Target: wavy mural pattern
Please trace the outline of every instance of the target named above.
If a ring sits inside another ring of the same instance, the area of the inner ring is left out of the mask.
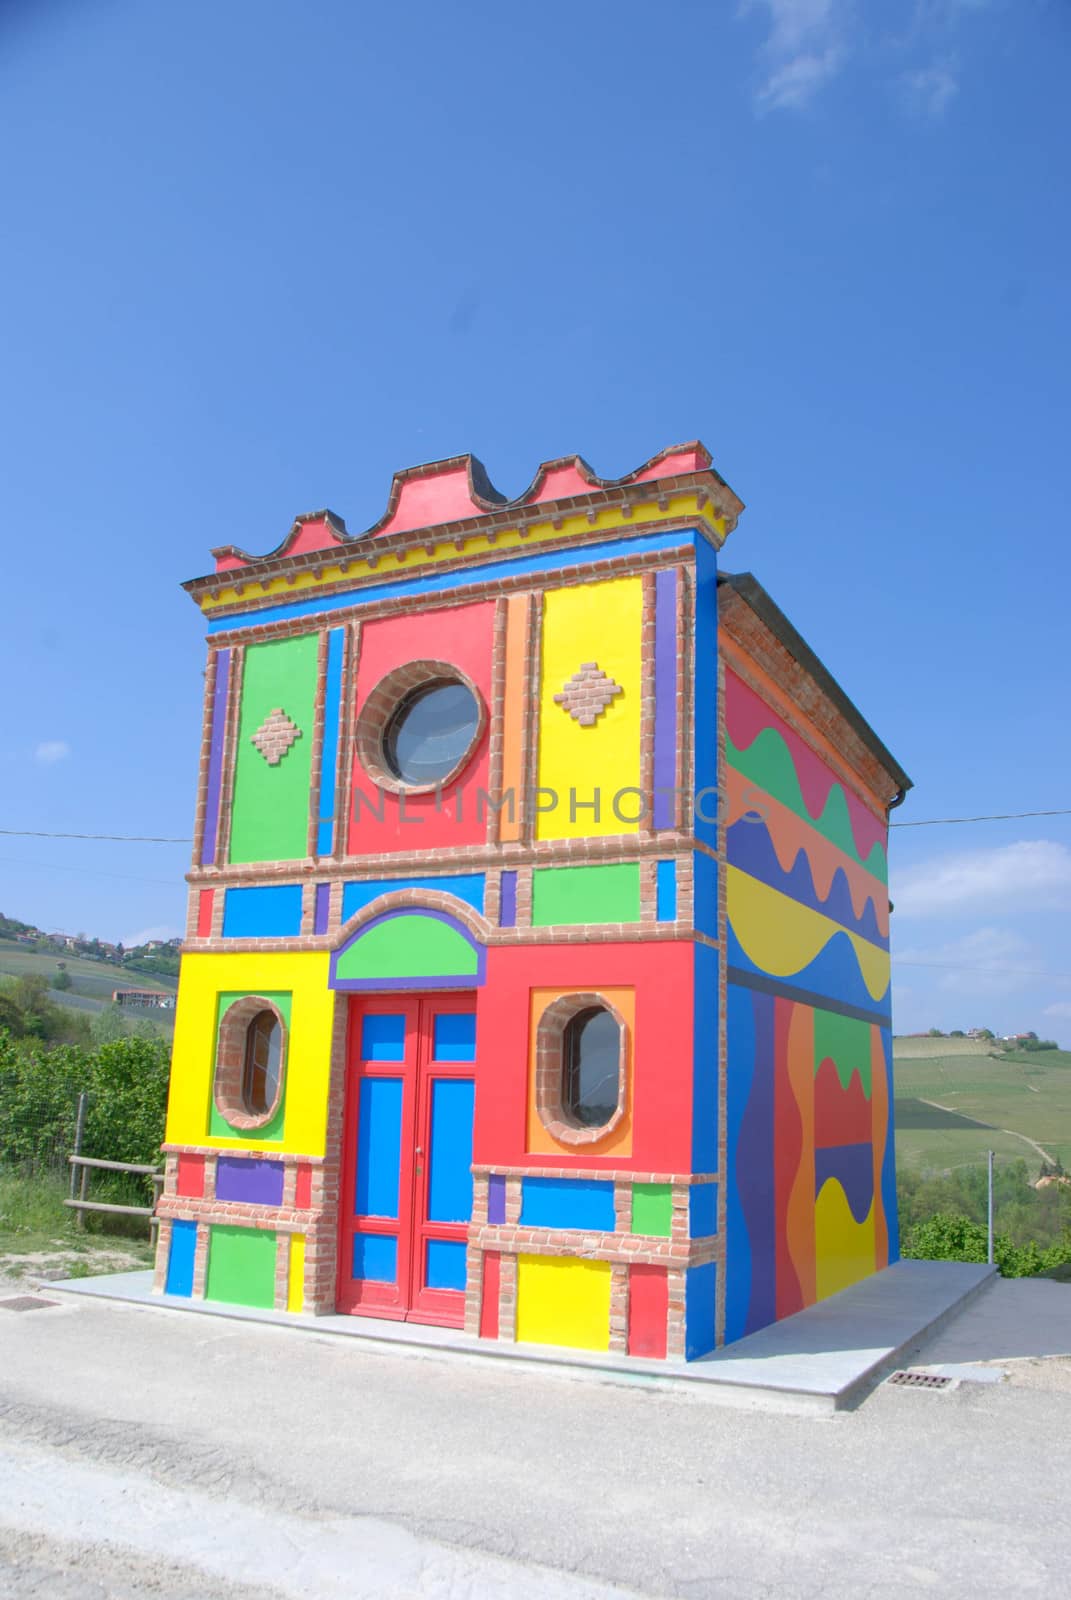
[[[880,1011],[886,1004],[891,982],[888,952],[731,866],[727,866],[728,965],[792,981],[793,986],[867,1010]]]
[[[737,824],[746,818],[749,826],[761,823],[765,826],[782,872],[790,874],[800,853],[806,856],[816,893],[822,902],[828,899],[835,875],[841,874],[848,884],[853,915],[857,920],[864,915],[868,900],[872,903],[877,924],[883,935],[888,933],[888,886],[860,865],[856,859],[816,832],[812,825],[768,793],[760,790],[743,774],[730,766],[726,768],[725,796],[727,831],[732,835]]]
[[[728,1125],[731,1183],[727,1222],[732,1269],[727,1277],[727,1338],[740,1337],[854,1283],[896,1258],[894,1164],[889,1113],[889,1060],[882,1028],[788,999],[729,984],[730,1055]],[[768,1181],[772,1151],[774,1182]]]
[[[839,1291],[897,1258],[894,1145],[890,1114],[891,1050],[887,1011],[890,991],[889,916],[883,824],[752,690],[730,674],[727,680],[727,813],[728,1117],[726,1339],[737,1338]]]
[[[825,893],[818,894],[808,850],[801,845],[787,870],[783,865],[766,822],[760,816],[741,818],[728,828],[726,837],[727,859],[729,863],[797,902],[820,913],[863,938],[884,948],[888,949],[888,897],[882,890],[885,913],[880,925],[874,895],[866,895],[860,912],[855,909],[849,878],[839,865],[834,871]]]
[[[728,763],[761,790],[780,802],[879,879],[887,882],[886,833],[884,819],[874,814],[841,784],[819,756],[767,706],[755,692],[732,672],[726,674],[726,750]]]

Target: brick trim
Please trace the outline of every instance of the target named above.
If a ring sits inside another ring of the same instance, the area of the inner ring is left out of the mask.
[[[603,1140],[611,1134],[625,1115],[629,1090],[630,1032],[627,1022],[611,1001],[596,991],[563,995],[544,1009],[536,1025],[535,1101],[537,1113],[550,1136],[563,1144],[578,1147],[587,1146]],[[591,1008],[605,1009],[614,1019],[619,1029],[618,1092],[616,1109],[607,1122],[595,1127],[581,1124],[572,1117],[564,1103],[565,1041],[568,1028],[579,1014]]]
[[[390,911],[402,909],[439,911],[447,914],[462,925],[476,939],[483,944],[487,943],[493,931],[487,919],[466,902],[447,892],[433,889],[402,888],[381,894],[357,912],[335,932],[320,942],[332,950],[340,950],[368,923]],[[292,941],[274,941],[292,948]]]
[[[354,724],[356,713],[356,683],[362,643],[362,624],[358,621],[351,621],[343,627],[344,646],[339,715],[339,752],[336,779],[336,797],[332,860],[341,863],[348,855],[353,792],[353,766],[355,758]]]
[[[195,808],[192,853],[192,865],[200,865],[207,817],[207,794],[213,727],[213,717],[219,658],[219,647],[210,647],[204,680],[204,697],[202,723],[202,734]]]
[[[356,716],[354,742],[356,755],[368,776],[379,789],[398,794],[416,795],[440,792],[454,783],[474,756],[486,730],[488,718],[487,707],[477,686],[468,675],[451,663],[432,659],[404,662],[386,674],[367,695]],[[440,683],[461,683],[468,689],[477,707],[477,726],[465,752],[448,775],[433,783],[413,784],[396,777],[387,766],[383,753],[384,738],[392,719],[410,694]]]
[[[330,630],[322,627],[318,636],[316,684],[313,713],[313,725],[307,824],[306,855],[311,859],[318,856],[318,837],[324,744],[327,668]]]
[[[250,995],[234,1002],[228,1007],[220,1021],[216,1050],[216,1060],[213,1078],[213,1101],[220,1114],[231,1127],[243,1131],[254,1131],[267,1126],[277,1112],[282,1099],[287,1068],[288,1032],[285,1020],[275,1003],[262,996]],[[281,1030],[280,1067],[274,1099],[265,1113],[251,1113],[245,1106],[242,1093],[248,1030],[252,1021],[264,1011],[270,1012]]]
[[[684,1270],[722,1260],[724,1256],[724,1236],[714,1235],[694,1240],[665,1239],[646,1235],[596,1234],[579,1230],[527,1228],[508,1223],[469,1228],[469,1246],[485,1251],[501,1252],[504,1261],[507,1255],[529,1254],[597,1260],[618,1263],[670,1266]]]
[[[244,677],[244,662],[245,646],[233,647],[230,667],[220,791],[220,811],[217,837],[216,860],[219,869],[225,868],[229,857],[242,690]],[[219,898],[219,915],[222,920],[222,894]]]
[[[642,837],[654,833],[654,795],[653,791],[655,712],[655,599],[656,571],[650,570],[642,574],[641,641],[640,764],[639,787],[646,801],[645,809],[639,820],[638,831]]]

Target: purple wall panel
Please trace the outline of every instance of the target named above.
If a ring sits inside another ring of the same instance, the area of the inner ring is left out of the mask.
[[[517,874],[515,870],[506,870],[501,873],[500,884],[500,907],[499,924],[503,927],[513,927],[516,923]]]
[[[326,883],[320,883],[315,886],[314,917],[314,933],[318,935],[328,932],[329,918],[330,885]]]
[[[506,1180],[502,1174],[490,1174],[488,1182],[488,1223],[492,1225],[505,1223]]]
[[[279,1206],[283,1201],[284,1164],[277,1161],[222,1156],[218,1158],[216,1173],[216,1198],[222,1201]]]
[[[653,824],[655,828],[669,828],[675,824],[675,808],[673,791],[676,781],[677,710],[677,572],[670,569],[657,572],[655,580],[655,649],[654,653],[655,713],[653,761]]]
[[[214,864],[216,856],[226,716],[231,650],[226,648],[217,652],[215,681],[212,708],[209,762],[207,781],[205,821],[201,855],[201,865]]]

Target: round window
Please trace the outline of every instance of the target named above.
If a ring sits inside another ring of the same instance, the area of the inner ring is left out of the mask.
[[[471,689],[462,682],[438,680],[421,686],[404,697],[389,719],[383,735],[383,754],[387,767],[395,778],[408,785],[431,786],[444,781],[457,769],[472,746],[480,725],[480,706]]]

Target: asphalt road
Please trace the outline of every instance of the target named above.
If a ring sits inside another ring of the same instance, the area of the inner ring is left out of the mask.
[[[65,1600],[271,1600],[275,1596],[419,1597],[423,1600],[607,1600],[614,1594],[705,1600],[759,1600],[768,1596],[901,1600],[904,1595],[996,1596],[1064,1593],[1071,1556],[1071,1360],[1071,1286],[998,1282],[917,1358],[925,1362],[1000,1360],[1009,1379],[930,1393],[881,1387],[857,1410],[826,1418],[731,1408],[704,1398],[468,1359],[378,1352],[351,1341],[73,1298],[43,1311],[0,1314],[0,1595]]]

